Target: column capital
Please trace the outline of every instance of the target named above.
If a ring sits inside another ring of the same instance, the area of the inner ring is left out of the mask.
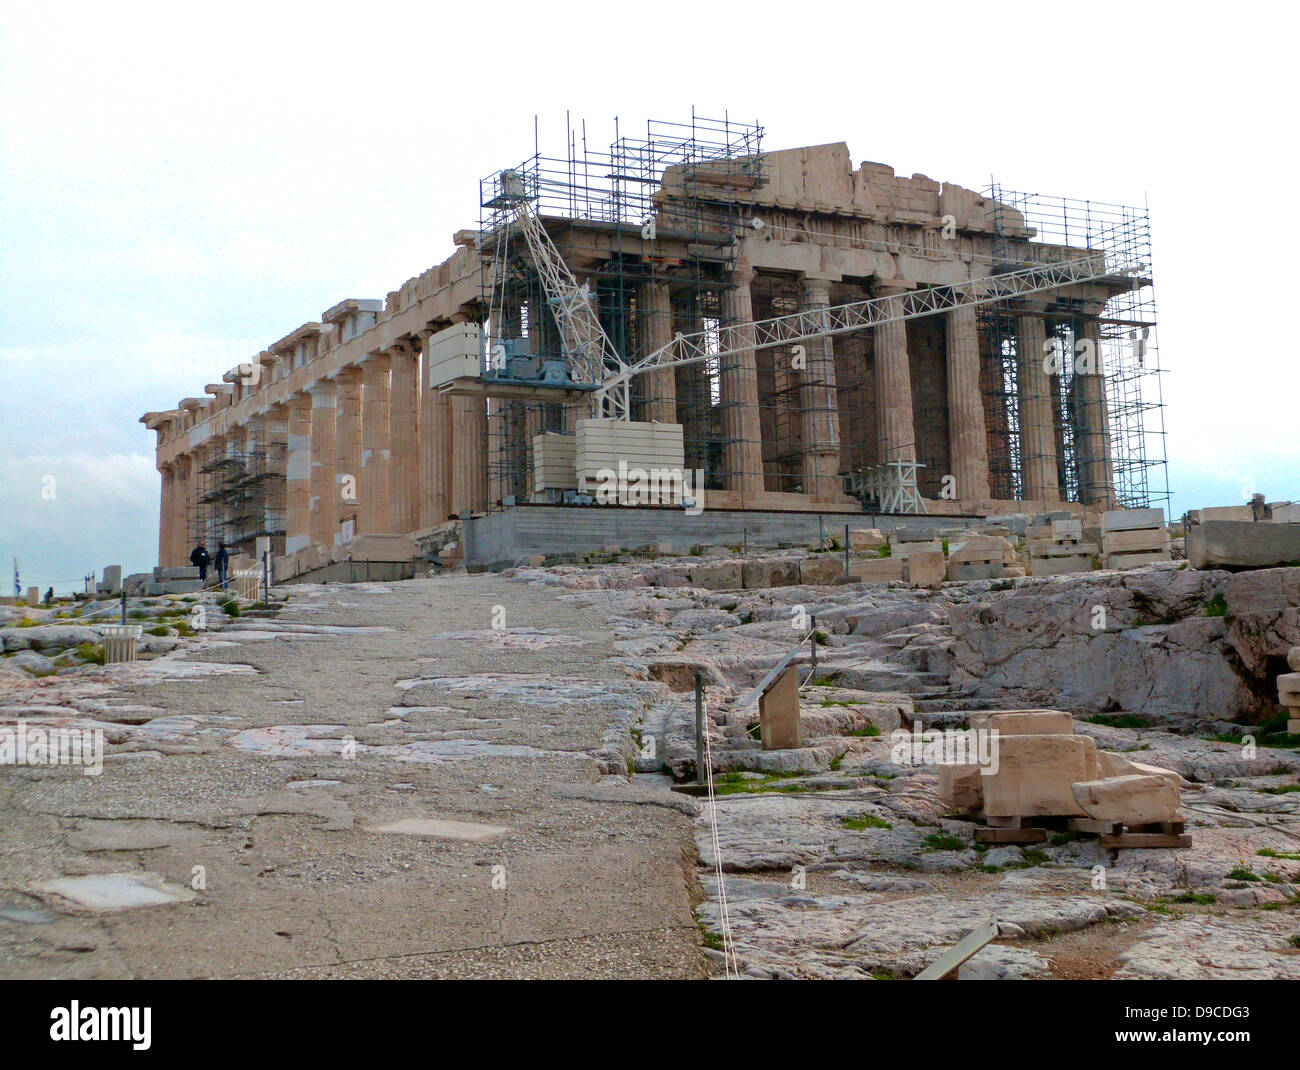
[[[756,272],[751,262],[746,257],[742,257],[737,260],[735,267],[732,269],[731,276],[734,281],[748,285],[752,282],[756,274]]]
[[[341,387],[351,387],[360,383],[362,375],[362,368],[355,364],[349,364],[340,368],[327,378],[336,384]]]
[[[804,273],[801,279],[806,302],[814,304],[830,304],[830,289],[833,283],[840,281],[840,276],[835,276],[819,273]]]
[[[306,391],[309,395],[313,406],[323,406],[334,402],[337,396],[337,386],[333,381],[326,379],[321,379],[310,385]]]
[[[871,285],[873,297],[883,297],[900,296],[915,289],[917,283],[900,279],[884,279],[876,278]]]

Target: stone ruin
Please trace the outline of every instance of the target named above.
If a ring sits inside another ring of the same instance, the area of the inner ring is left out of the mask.
[[[970,719],[972,733],[989,733],[993,761],[946,764],[940,768],[940,795],[952,812],[983,820],[986,826],[975,833],[977,843],[1038,843],[1046,839],[1050,828],[1063,825],[1072,831],[1099,834],[1105,847],[1190,847],[1192,838],[1184,834],[1180,792],[1183,778],[1171,770],[1135,762],[1117,753],[1098,749],[1092,737],[1075,734],[1072,713],[1048,710],[974,712]]]

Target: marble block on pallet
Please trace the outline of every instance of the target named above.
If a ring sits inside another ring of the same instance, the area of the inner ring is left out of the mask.
[[[1104,512],[1101,519],[1101,528],[1104,533],[1154,528],[1163,528],[1165,523],[1163,510],[1156,508],[1142,508],[1140,509],[1123,509]]]
[[[1127,775],[1117,777],[1074,783],[1071,788],[1074,800],[1090,818],[1105,823],[1122,823],[1130,827],[1178,820],[1181,816],[1179,812],[1180,794],[1177,786],[1166,777],[1155,775]]]
[[[996,750],[996,772],[982,771],[985,814],[991,817],[1084,816],[1085,812],[1075,799],[1071,787],[1074,783],[1096,780],[1098,767],[1095,744],[1091,736],[1062,735],[1012,735],[999,738]]]

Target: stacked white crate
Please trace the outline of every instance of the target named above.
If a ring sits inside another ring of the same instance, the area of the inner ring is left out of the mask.
[[[428,340],[428,388],[435,388],[459,378],[472,378],[480,375],[480,357],[482,342],[481,330],[477,324],[457,324],[432,335]]]
[[[540,491],[555,489],[570,490],[578,486],[576,467],[577,440],[575,436],[552,432],[544,432],[533,437],[534,489]]]
[[[1116,510],[1103,513],[1101,525],[1102,537],[1103,567],[1109,569],[1123,569],[1171,560],[1169,533],[1165,526],[1163,511],[1157,508]]]
[[[589,418],[577,420],[576,428],[575,470],[579,489],[593,495],[602,487],[615,485],[605,473],[615,474],[619,502],[623,501],[630,486],[635,493],[644,493],[646,477],[657,473],[660,480],[655,494],[649,499],[639,499],[644,504],[676,505],[681,503],[684,468],[683,427],[679,424]],[[703,488],[691,488],[697,497]]]

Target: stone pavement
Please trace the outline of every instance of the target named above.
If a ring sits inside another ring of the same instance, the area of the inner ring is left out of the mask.
[[[700,977],[707,973],[691,908],[695,872],[691,802],[626,776],[630,723],[651,700],[651,686],[629,679],[612,660],[618,653],[605,615],[559,592],[489,576],[460,575],[390,584],[288,588],[289,606],[273,619],[243,618],[160,659],[32,681],[0,680],[0,722],[95,725],[105,729],[110,745],[101,777],[72,768],[0,766],[0,977]]]

